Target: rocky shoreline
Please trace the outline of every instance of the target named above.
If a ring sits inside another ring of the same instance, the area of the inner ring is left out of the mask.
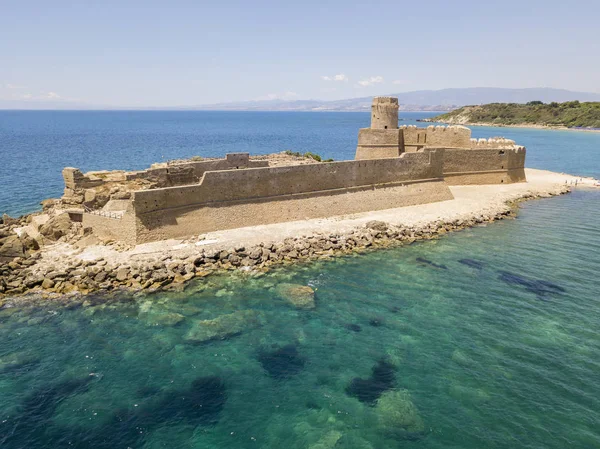
[[[75,296],[84,300],[86,295],[99,292],[183,290],[191,280],[205,278],[213,274],[231,271],[237,271],[251,275],[258,275],[278,266],[324,259],[381,248],[406,245],[417,241],[435,239],[448,233],[514,216],[516,212],[516,204],[520,201],[563,194],[569,191],[568,186],[556,186],[550,191],[533,193],[529,192],[521,194],[500,207],[491,208],[486,212],[474,212],[466,218],[441,219],[420,225],[405,226],[392,224],[377,220],[368,221],[365,225],[345,232],[318,232],[273,242],[265,242],[247,247],[242,245],[226,248],[198,249],[184,257],[168,251],[158,256],[152,256],[120,263],[100,257],[88,261],[79,257],[76,250],[73,255],[62,258],[59,265],[43,255],[52,250],[52,246],[36,249],[34,245],[21,242],[23,254],[0,266],[0,307],[9,308],[29,298],[34,299],[53,300]],[[14,230],[32,220],[29,216],[6,221],[0,227],[1,235],[9,234],[10,245],[19,247],[14,238]],[[69,234],[63,234],[62,240],[66,240]]]

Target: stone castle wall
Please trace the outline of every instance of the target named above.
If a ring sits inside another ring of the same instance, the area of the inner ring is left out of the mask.
[[[404,137],[404,148],[406,152],[414,152],[424,147],[464,148],[469,148],[471,145],[471,129],[461,126],[429,126],[426,128],[419,128],[415,126],[401,126]]]
[[[449,185],[470,185],[475,184],[479,185],[526,182],[524,167],[525,153],[525,148],[496,149],[472,149],[468,150],[458,149],[445,149],[444,178]]]
[[[133,207],[136,219],[136,239],[138,243],[169,238],[175,238],[232,228],[296,220],[326,217],[384,209],[451,199],[452,195],[442,178],[443,160],[443,150],[426,151],[418,154],[412,154],[393,159],[362,161],[348,161],[287,167],[262,168],[236,171],[224,171],[206,172],[200,183],[196,185],[133,192]]]

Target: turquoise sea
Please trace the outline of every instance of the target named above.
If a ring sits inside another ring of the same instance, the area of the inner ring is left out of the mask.
[[[0,311],[0,448],[312,448],[386,449],[391,448],[600,448],[600,286],[596,278],[600,268],[600,191],[578,190],[569,195],[524,203],[517,218],[466,230],[433,241],[275,270],[261,277],[230,275],[194,282],[183,292],[142,295],[112,294],[60,306],[50,303]],[[364,126],[361,114],[298,114],[300,123],[286,114],[231,114],[229,127],[214,138],[213,156],[236,148],[257,153],[283,149],[314,151],[339,159],[353,154],[357,126]],[[185,133],[195,127],[162,117],[156,129],[148,122],[146,128],[147,146],[127,134],[118,114],[103,121],[96,140],[83,134],[67,147],[64,133],[40,139],[40,123],[28,125],[36,148],[64,148],[42,165],[52,171],[71,156],[84,169],[103,168],[117,157],[112,149],[93,146],[103,140],[121,148],[128,169],[147,165],[159,155],[160,142],[173,142],[165,158],[193,155],[199,133]],[[600,134],[475,128],[476,136],[505,135],[528,145],[528,165],[586,175],[600,176]],[[188,338],[198,321],[217,319],[225,315],[238,316],[235,334],[199,345]],[[297,311],[275,293],[280,283],[311,285],[316,291],[316,309]],[[12,187],[11,201],[25,210],[55,188],[41,181],[35,188],[28,181]],[[254,138],[243,133],[258,116],[269,118]],[[274,122],[291,120],[293,146]],[[86,159],[83,148],[93,149],[100,161]],[[16,148],[26,148],[26,138],[12,136]],[[12,133],[26,135],[23,117]],[[4,155],[8,143],[1,139]]]

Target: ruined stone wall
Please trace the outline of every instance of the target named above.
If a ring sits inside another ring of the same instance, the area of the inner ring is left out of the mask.
[[[92,209],[99,209],[112,198],[126,198],[128,191],[135,190],[170,187],[197,183],[206,171],[212,171],[269,166],[269,162],[264,160],[251,160],[248,153],[235,153],[227,155],[225,159],[193,160],[171,163],[154,164],[151,168],[144,170],[127,172],[122,170],[108,171],[93,171],[83,174],[79,169],[68,167],[63,170],[63,176],[65,187],[63,202],[73,205],[84,205]]]
[[[441,178],[443,167],[443,150],[426,151],[391,159],[339,162],[286,167],[265,168],[234,171],[207,172],[199,185],[133,192],[133,205],[137,219],[137,241],[141,242],[187,236],[224,229],[312,218],[327,217],[451,199],[452,195]]]
[[[192,161],[170,164],[155,164],[149,169],[143,171],[127,173],[126,176],[127,180],[142,179],[155,180],[157,188],[176,186],[197,183],[206,171],[213,171],[265,167],[269,166],[268,161],[258,161],[250,160],[248,153],[232,153],[226,155],[226,158],[222,159]]]

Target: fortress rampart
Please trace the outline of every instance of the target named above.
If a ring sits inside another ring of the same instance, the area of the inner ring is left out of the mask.
[[[83,225],[93,227],[95,233],[104,238],[117,238],[134,243],[189,236],[223,229],[349,214],[452,199],[452,195],[442,178],[443,150],[428,150],[417,154],[407,154],[393,160],[348,161],[281,167],[205,172],[200,182],[192,185],[136,191],[132,192],[131,204],[119,219],[88,213],[83,214]],[[124,226],[128,231],[122,233]]]
[[[172,238],[182,238],[219,230],[289,221],[329,217],[448,200],[453,198],[449,185],[466,184],[492,184],[524,182],[525,149],[504,138],[472,139],[470,129],[461,126],[417,128],[413,126],[398,127],[398,102],[396,98],[384,97],[374,99],[371,117],[372,127],[359,130],[356,160],[319,163],[311,159],[274,166],[270,160],[259,160],[244,153],[228,154],[222,159],[184,161],[156,164],[146,170],[130,172],[92,172],[84,174],[74,168],[66,168],[63,172],[65,187],[64,203],[83,206],[82,211],[71,214],[80,216],[84,226],[100,237],[134,244]]]

